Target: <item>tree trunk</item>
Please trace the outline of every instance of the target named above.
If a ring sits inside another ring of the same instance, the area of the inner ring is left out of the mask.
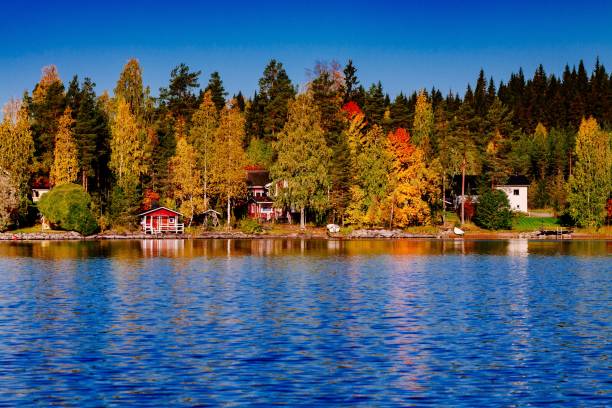
[[[442,214],[443,220],[443,224],[445,224],[446,214],[446,209],[445,190],[445,172],[443,172],[442,182],[443,198],[443,216]]]
[[[301,207],[300,212],[300,229],[303,230],[305,229],[305,212],[304,207]]]
[[[228,232],[230,230],[231,214],[231,200],[230,195],[228,192],[227,201],[227,228]]]
[[[461,201],[461,224],[463,225],[465,222],[465,204],[464,206],[465,200],[465,171],[466,163],[465,156],[462,163],[462,181],[461,194],[462,198]]]

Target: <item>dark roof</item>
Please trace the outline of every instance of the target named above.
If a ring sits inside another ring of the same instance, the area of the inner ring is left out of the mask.
[[[259,186],[263,187],[270,182],[269,173],[267,170],[247,170],[247,187]]]
[[[518,175],[512,175],[514,176],[509,176],[506,182],[505,183],[501,183],[498,185],[517,186],[528,186],[530,185],[529,181],[526,176]]]

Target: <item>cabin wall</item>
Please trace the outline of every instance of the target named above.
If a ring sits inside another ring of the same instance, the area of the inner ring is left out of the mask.
[[[495,189],[502,191],[507,195],[509,202],[511,210],[517,212],[528,212],[528,186],[496,186]]]

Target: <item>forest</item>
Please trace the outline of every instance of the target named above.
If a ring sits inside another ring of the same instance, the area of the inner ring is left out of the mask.
[[[90,207],[101,230],[137,226],[136,214],[159,205],[180,211],[188,224],[197,224],[205,211],[212,208],[226,215],[230,226],[243,216],[240,210],[246,199],[245,168],[267,168],[273,181],[275,206],[292,209],[301,222],[395,228],[441,223],[448,205],[450,185],[455,176],[465,174],[481,177],[483,189],[504,182],[510,175],[524,175],[530,180],[529,207],[550,209],[581,227],[599,227],[610,220],[612,179],[612,77],[598,59],[588,72],[581,60],[577,67],[566,66],[561,75],[547,74],[541,64],[531,76],[520,70],[498,83],[482,70],[462,94],[429,88],[391,98],[380,83],[362,84],[351,59],[344,67],[336,63],[316,63],[305,85],[292,82],[280,61],[272,60],[266,65],[254,95],[227,95],[219,72],[212,72],[207,82],[202,83],[202,72],[181,63],[170,72],[168,84],[155,95],[142,79],[143,68],[136,59],[129,60],[120,73],[114,89],[96,94],[94,79],[73,77],[64,83],[55,65],[44,67],[39,82],[19,100],[7,102],[0,130],[0,230],[33,224],[38,216],[31,189],[77,184],[87,193]]]

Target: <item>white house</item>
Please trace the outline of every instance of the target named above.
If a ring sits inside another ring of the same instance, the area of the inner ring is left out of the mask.
[[[505,184],[495,185],[495,188],[505,193],[508,198],[511,210],[517,212],[521,212],[528,213],[528,193],[529,183],[526,177],[522,176],[510,176]]]

